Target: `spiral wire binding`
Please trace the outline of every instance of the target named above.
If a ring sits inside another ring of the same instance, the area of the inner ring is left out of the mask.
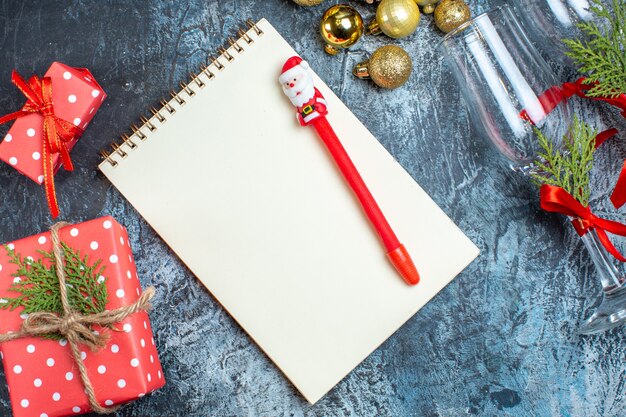
[[[147,129],[151,132],[157,131],[158,127],[153,121],[157,120],[162,125],[168,120],[166,116],[176,114],[176,109],[171,102],[175,102],[180,106],[184,106],[189,98],[193,97],[197,94],[192,87],[204,88],[207,82],[202,80],[202,74],[209,82],[217,76],[210,68],[212,66],[220,72],[227,67],[220,61],[222,59],[229,63],[236,59],[236,55],[230,52],[231,47],[238,55],[246,51],[242,44],[251,45],[256,41],[249,34],[252,30],[257,36],[261,36],[265,33],[250,18],[245,21],[246,28],[240,28],[237,32],[239,39],[231,37],[227,39],[229,48],[220,47],[216,49],[220,56],[214,57],[210,55],[207,58],[207,64],[200,65],[199,73],[190,72],[188,82],[180,82],[181,91],[170,91],[171,100],[163,98],[159,102],[161,106],[158,110],[154,105],[149,110],[151,114],[150,117],[140,116],[141,126],[134,123],[130,126],[131,135],[125,133],[120,136],[121,144],[117,141],[111,142],[110,151],[100,150],[100,156],[114,168],[120,163],[112,157],[116,155],[124,159],[130,154],[123,149],[124,145],[133,150],[139,147],[139,142],[133,140],[133,136],[144,142],[148,137],[141,129]],[[187,98],[181,97],[184,92]]]
[[[150,120],[144,116],[140,116],[140,120],[142,121],[145,126],[147,126],[150,131],[154,131],[156,130],[156,126],[153,124],[152,124]]]
[[[219,61],[219,57],[217,58],[215,58],[211,56],[209,56],[209,60],[210,58],[212,62],[211,63],[220,71],[221,71],[226,67]]]
[[[215,76],[216,75],[212,72],[210,70],[208,66],[209,65],[203,64],[200,67],[201,74],[202,73],[204,73],[206,77],[207,76],[209,80],[212,80]]]
[[[176,112],[176,109],[170,105],[168,101],[164,99],[162,99],[161,98],[160,103],[162,106],[161,110],[165,109],[168,113],[173,114]]]
[[[202,88],[206,85],[200,78],[198,74],[194,72],[190,72],[190,74],[189,75],[191,80],[195,81],[196,85],[198,85],[198,87]]]
[[[229,43],[231,47],[236,50],[237,53],[242,53],[244,50],[237,42],[233,37],[229,37],[228,40]]]
[[[193,97],[195,95],[195,91],[192,90],[187,83],[181,82],[179,83],[180,87],[191,97]]]
[[[177,93],[173,90],[170,91],[170,96],[181,106],[186,104],[186,102],[181,96],[180,98],[180,94],[182,91]]]
[[[253,43],[254,43],[254,41],[247,33],[242,30],[244,29],[239,29],[238,32],[238,34],[240,37],[242,39],[249,45]]]
[[[142,140],[145,140],[147,137],[140,129],[137,125],[133,123],[131,126],[131,130],[132,130],[134,135],[138,137]]]
[[[114,151],[115,152],[119,154],[122,158],[125,158],[129,155],[121,149],[120,148],[120,144],[116,143],[118,142],[113,142],[111,145]]]
[[[130,148],[134,150],[137,146],[127,134],[123,134],[121,137],[123,141],[123,143],[126,143]]]
[[[160,111],[155,108],[156,107],[151,107],[150,110],[154,117],[156,117],[159,122],[164,124],[167,119],[165,117],[161,115]]]
[[[228,62],[232,62],[235,58],[223,47],[219,47],[218,50],[227,60]]]

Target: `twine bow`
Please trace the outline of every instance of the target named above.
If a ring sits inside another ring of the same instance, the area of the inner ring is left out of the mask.
[[[94,389],[81,356],[79,344],[85,345],[94,351],[105,347],[109,336],[105,333],[101,334],[95,333],[90,329],[90,325],[109,326],[119,322],[137,312],[147,310],[152,307],[149,302],[154,297],[154,288],[150,287],[145,290],[136,302],[128,306],[89,315],[83,315],[76,311],[70,306],[67,293],[64,265],[64,258],[59,236],[59,229],[69,224],[60,222],[52,226],[51,233],[56,272],[59,281],[60,295],[63,308],[63,314],[59,315],[49,312],[39,312],[31,313],[23,323],[19,331],[0,335],[0,343],[27,337],[32,337],[55,333],[60,334],[67,339],[73,358],[77,365],[91,409],[97,413],[106,414],[114,412],[120,407],[103,407],[97,401]]]
[[[52,83],[50,77],[42,77],[33,76],[26,82],[14,69],[11,80],[28,100],[22,109],[13,113],[0,117],[0,124],[33,114],[38,113],[43,116],[42,159],[46,197],[53,218],[58,217],[59,211],[54,182],[54,175],[53,156],[59,154],[65,169],[72,172],[74,168],[67,147],[68,143],[82,135],[83,130],[71,123],[55,115],[52,94]]]

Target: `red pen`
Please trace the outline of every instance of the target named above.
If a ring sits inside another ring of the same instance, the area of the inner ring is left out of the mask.
[[[313,126],[334,159],[336,164],[359,200],[366,214],[378,233],[386,249],[388,258],[401,276],[410,285],[416,285],[419,281],[419,274],[406,248],[401,244],[375,200],[328,121],[326,117],[328,113],[325,99],[318,89],[314,87],[312,74],[310,73],[308,63],[297,56],[293,56],[286,61],[282,69],[279,79],[284,92],[297,109],[297,117],[301,126]]]

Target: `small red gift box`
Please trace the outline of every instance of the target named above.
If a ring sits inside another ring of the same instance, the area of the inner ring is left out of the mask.
[[[54,114],[60,118],[84,130],[87,126],[106,97],[106,94],[87,69],[75,68],[56,62],[54,62],[43,77],[50,77],[52,86],[52,96],[54,107]],[[41,185],[44,180],[44,174],[42,161],[43,133],[43,116],[37,112],[16,119],[0,146],[0,159],[11,165],[20,172]],[[55,173],[60,166],[60,158],[59,154],[52,155]],[[68,151],[74,146],[78,138],[66,144]]]
[[[90,411],[88,399],[67,341],[36,338],[22,338],[1,344],[0,351],[9,388],[14,417],[46,416],[50,417],[73,415]],[[97,329],[101,332],[109,332],[110,338],[105,348],[96,353],[79,345],[98,403],[105,406],[127,402],[140,397],[163,386],[165,381],[153,337],[148,315],[144,310],[128,317],[114,326],[115,329]],[[90,264],[100,259],[104,267],[103,280],[106,286],[108,297],[106,309],[111,310],[130,305],[138,300],[141,290],[126,230],[110,216],[63,228],[59,232],[60,240],[71,248],[89,256]],[[24,259],[31,257],[36,260],[43,257],[37,250],[52,251],[50,231],[6,244]],[[10,259],[5,247],[0,247],[0,302],[7,302],[7,298],[15,298],[16,293],[7,290],[13,282],[22,278],[12,276],[18,268]],[[0,334],[18,331],[26,317],[19,306],[16,310],[0,309]]]

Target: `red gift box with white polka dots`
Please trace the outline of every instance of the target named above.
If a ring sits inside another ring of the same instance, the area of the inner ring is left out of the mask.
[[[52,95],[55,115],[79,127],[84,130],[87,126],[106,97],[106,95],[89,70],[81,68],[74,68],[55,61],[46,72],[45,77],[50,77],[52,82]],[[11,165],[20,172],[39,184],[43,184],[42,143],[43,116],[36,112],[27,116],[16,119],[9,131],[0,145],[0,159]],[[61,163],[59,154],[55,154],[52,159],[55,172],[59,169]],[[71,150],[79,138],[67,143],[67,149]]]
[[[67,342],[35,338],[24,338],[1,344],[0,349],[11,400],[14,417],[49,417],[74,415],[90,411],[82,382]],[[96,330],[110,333],[110,338],[105,348],[96,353],[82,346],[82,354],[99,403],[104,406],[124,403],[141,397],[163,386],[165,382],[147,312],[143,311],[130,316],[115,326],[115,330]],[[90,265],[100,258],[105,269],[101,279],[107,287],[108,299],[106,309],[110,310],[129,305],[137,301],[141,290],[126,230],[111,217],[105,217],[60,229],[60,240],[83,255],[88,254]],[[29,256],[35,259],[41,258],[40,250],[50,252],[52,248],[50,231],[6,244],[24,259]],[[3,245],[0,249],[0,302],[6,302],[5,297],[16,297],[8,289],[17,277],[12,276],[17,270],[17,266],[11,262]],[[20,307],[13,311],[0,309],[0,334],[18,330],[25,317]]]

